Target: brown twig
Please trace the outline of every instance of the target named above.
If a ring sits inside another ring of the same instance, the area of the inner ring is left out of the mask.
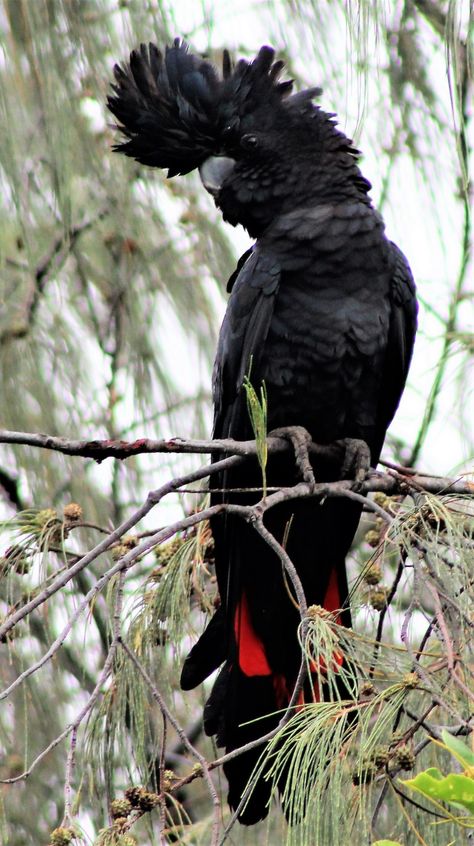
[[[93,217],[86,220],[61,234],[54,242],[46,254],[39,262],[34,273],[23,307],[23,314],[20,320],[15,321],[15,327],[7,327],[0,335],[0,345],[12,340],[25,337],[29,331],[47,282],[53,272],[59,269],[66,259],[80,235],[89,230],[108,214],[108,208],[102,210]]]

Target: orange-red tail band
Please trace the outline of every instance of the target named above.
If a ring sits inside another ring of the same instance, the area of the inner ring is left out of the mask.
[[[238,662],[241,670],[246,676],[268,675],[272,674],[263,643],[256,634],[250,616],[247,598],[244,593],[235,611],[234,624],[234,628],[238,651]]]

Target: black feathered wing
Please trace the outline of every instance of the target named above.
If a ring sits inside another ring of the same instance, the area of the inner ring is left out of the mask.
[[[417,315],[418,311],[415,284],[408,262],[399,248],[391,241],[390,246],[393,266],[390,289],[391,306],[389,332],[384,363],[377,418],[377,427],[378,443],[376,447],[377,457],[380,453],[387,429],[394,416],[404,389],[412,357],[417,326]]]
[[[221,329],[213,374],[214,422],[214,438],[230,437],[242,439],[250,428],[246,407],[245,393],[242,386],[245,376],[250,376],[259,369],[259,359],[264,346],[271,321],[280,279],[280,268],[277,258],[256,247],[249,254],[232,285],[232,293]]]
[[[243,383],[244,377],[250,373],[252,367],[257,367],[272,317],[280,276],[278,263],[270,256],[254,248],[245,253],[239,272],[231,277],[232,293],[221,329],[213,374],[214,418],[214,437],[243,439],[253,437],[246,406],[246,399]],[[212,619],[203,635],[191,651],[184,664],[180,683],[184,689],[191,689],[200,683],[223,662],[227,654],[228,640],[225,630],[227,621],[225,613],[228,575],[231,569],[231,563],[228,559],[231,543],[223,535],[221,521],[214,521],[213,532],[217,543],[216,566],[222,604]],[[211,480],[214,488],[226,487],[227,474],[221,474]],[[225,494],[215,493],[212,501],[229,501]]]
[[[214,520],[212,526],[215,545],[216,568],[221,604],[201,638],[192,649],[183,667],[181,683],[185,689],[193,687],[225,661],[205,708],[204,719],[206,733],[217,736],[218,743],[231,750],[262,734],[275,724],[275,717],[270,721],[263,719],[247,728],[241,728],[243,723],[274,712],[276,706],[271,669],[261,640],[254,631],[245,597],[246,563],[250,565],[255,553],[256,534],[250,526],[232,516]],[[216,438],[231,437],[241,439],[253,437],[248,415],[245,391],[242,385],[245,376],[259,369],[261,355],[271,321],[280,279],[280,268],[274,257],[257,247],[248,252],[237,276],[231,278],[232,292],[220,334],[213,379],[215,411],[214,434]],[[261,750],[257,749],[226,765],[225,770],[229,783],[229,804],[236,809]],[[271,790],[269,783],[260,782],[253,792],[245,811],[240,816],[240,822],[251,824],[266,816]],[[228,485],[242,487],[261,484],[261,475],[255,461],[251,468],[244,467],[241,472],[225,473],[211,481],[215,488],[224,488]],[[259,494],[243,495],[216,492],[212,496],[212,502],[252,502],[259,498]]]

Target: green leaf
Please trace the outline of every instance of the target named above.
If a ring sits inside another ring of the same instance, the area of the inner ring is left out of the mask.
[[[263,495],[265,498],[267,485],[266,480],[266,467],[268,454],[267,441],[267,397],[265,384],[263,381],[260,388],[260,400],[248,376],[245,376],[243,383],[247,398],[247,406],[250,419],[256,442],[257,457],[262,471],[263,487]]]
[[[454,736],[444,729],[441,733],[444,744],[449,751],[459,762],[466,770],[474,767],[474,753],[469,746],[457,737]]]
[[[399,843],[391,840],[384,839],[382,840],[378,840],[371,844],[371,846],[402,846]]]
[[[436,802],[444,802],[461,806],[469,811],[469,813],[474,814],[474,780],[464,775],[452,773],[444,777],[435,767],[419,774],[413,779],[401,781],[405,786],[420,793],[429,799]]]

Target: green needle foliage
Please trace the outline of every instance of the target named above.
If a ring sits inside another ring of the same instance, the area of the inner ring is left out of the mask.
[[[266,474],[266,467],[268,458],[267,437],[267,396],[265,384],[263,382],[260,387],[260,399],[248,376],[244,378],[243,386],[246,393],[248,411],[256,442],[257,458],[262,471],[263,495],[265,498],[267,489]]]

